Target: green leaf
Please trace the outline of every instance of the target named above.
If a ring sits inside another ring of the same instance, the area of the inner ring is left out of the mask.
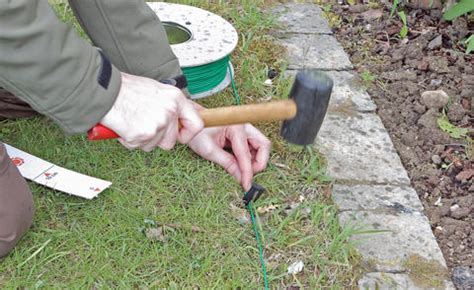
[[[440,129],[449,134],[452,138],[457,139],[461,139],[462,137],[466,137],[468,133],[469,132],[467,128],[460,128],[450,123],[446,115],[444,113],[442,116],[438,118],[437,122]]]
[[[472,0],[461,0],[460,2],[452,6],[446,11],[444,15],[444,19],[449,21],[454,19],[458,17],[471,11],[474,11],[474,1]]]
[[[465,42],[467,45],[466,52],[467,54],[472,53],[470,52],[474,50],[474,34],[472,34]]]
[[[407,26],[403,26],[400,31],[400,33],[399,33],[401,38],[405,38],[407,36],[408,32],[408,28]]]
[[[394,0],[392,5],[390,15],[389,17],[391,18],[393,15],[398,6],[399,3],[398,0]]]
[[[399,34],[401,38],[405,38],[407,36],[408,32],[407,21],[406,16],[404,12],[405,11],[400,11],[397,13],[401,20],[403,24],[403,27],[401,29]]]
[[[407,21],[406,16],[404,12],[405,11],[400,11],[397,13],[400,18],[405,26],[407,25]]]

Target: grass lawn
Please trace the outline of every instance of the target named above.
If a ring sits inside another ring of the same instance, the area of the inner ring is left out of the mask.
[[[0,262],[0,288],[157,288],[234,288],[255,289],[264,287],[255,238],[245,210],[241,202],[243,194],[241,187],[218,166],[197,157],[186,146],[180,146],[169,152],[158,150],[148,153],[126,150],[115,141],[90,142],[83,136],[65,137],[57,126],[42,117],[28,120],[8,121],[0,122],[0,140],[64,167],[112,181],[113,186],[94,200],[88,201],[73,197],[30,183],[34,196],[37,212],[34,225],[11,255]],[[337,220],[337,211],[330,201],[330,180],[324,173],[324,161],[314,149],[291,147],[278,138],[278,124],[269,124],[259,127],[273,140],[273,149],[268,169],[256,176],[255,181],[265,186],[269,192],[256,203],[271,289],[299,285],[314,289],[323,287],[344,288],[354,284],[360,270],[357,258],[348,240],[354,229],[340,227]],[[274,44],[269,32],[275,25],[273,17],[262,12],[263,1],[218,2],[211,5],[203,1],[192,1],[192,4],[214,11],[232,22],[239,32],[240,42],[233,56],[237,84],[244,103],[261,101],[270,97],[277,99],[287,97],[290,82],[279,78],[272,88],[263,85],[268,66],[285,68],[284,51]],[[207,106],[228,105],[233,103],[232,91],[228,90],[201,103]],[[68,22],[74,22],[71,12],[65,4],[56,4],[56,9],[61,18]],[[294,275],[287,274],[287,267],[300,259],[306,265],[301,273]]]

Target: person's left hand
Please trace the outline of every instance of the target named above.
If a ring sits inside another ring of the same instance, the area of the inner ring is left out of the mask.
[[[271,142],[257,129],[248,123],[243,125],[236,125],[219,127],[205,128],[188,143],[189,147],[200,156],[221,165],[226,171],[237,179],[242,185],[245,191],[248,191],[251,187],[253,175],[265,169],[269,158]]]

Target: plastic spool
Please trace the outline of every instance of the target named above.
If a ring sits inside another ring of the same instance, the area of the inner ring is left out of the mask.
[[[221,17],[208,11],[192,6],[177,4],[158,2],[147,3],[158,16],[164,25],[170,41],[172,50],[177,57],[182,68],[194,68],[216,62],[230,55],[237,45],[238,39],[238,34],[234,27],[227,21]],[[231,83],[231,79],[233,72],[232,64],[229,61],[229,68],[225,77],[222,82],[212,89],[195,94],[191,94],[192,99],[197,99],[209,96],[223,90]]]

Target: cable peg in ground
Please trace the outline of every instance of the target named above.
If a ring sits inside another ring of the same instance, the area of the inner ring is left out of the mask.
[[[256,183],[253,183],[252,186],[248,192],[246,192],[243,198],[243,203],[244,201],[245,206],[248,206],[250,202],[255,202],[264,192],[265,194],[266,189],[262,186]]]

